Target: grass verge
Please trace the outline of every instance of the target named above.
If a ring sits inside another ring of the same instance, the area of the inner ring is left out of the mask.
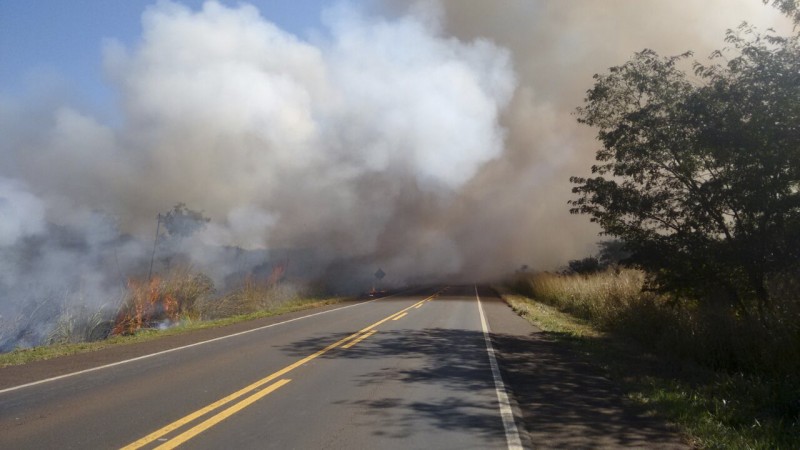
[[[327,299],[299,299],[283,302],[264,310],[207,321],[188,319],[182,321],[176,325],[162,330],[149,328],[143,328],[131,335],[117,335],[101,341],[47,345],[24,349],[19,349],[6,353],[0,354],[0,367],[4,367],[24,364],[35,361],[51,359],[57,357],[95,351],[118,345],[124,345],[150,341],[169,336],[178,335],[202,329],[215,328],[233,324],[292,312],[320,307],[341,302],[346,298],[331,298]]]
[[[693,447],[715,449],[800,449],[800,425],[797,418],[787,423],[785,412],[796,410],[799,399],[794,381],[789,378],[779,379],[758,375],[732,374],[713,371],[688,361],[653,355],[628,338],[601,331],[589,322],[560,311],[556,308],[519,295],[511,294],[499,289],[504,299],[518,314],[543,330],[552,332],[555,337],[606,370],[610,378],[617,381],[633,402],[677,425]]]

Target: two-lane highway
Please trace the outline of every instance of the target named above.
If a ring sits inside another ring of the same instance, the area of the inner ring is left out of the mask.
[[[433,289],[413,295],[399,295],[314,315],[186,348],[22,388],[0,391],[0,448],[250,448],[506,448],[519,446],[519,439],[500,378],[493,364],[480,304],[473,286]]]

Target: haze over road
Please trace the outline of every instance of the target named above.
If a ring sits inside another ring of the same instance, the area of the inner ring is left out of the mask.
[[[607,441],[597,441],[597,430],[574,421],[581,414],[570,401],[579,398],[565,391],[560,394],[568,410],[536,406],[540,402],[558,403],[553,397],[542,399],[520,390],[527,414],[516,408],[515,421],[507,407],[505,424],[502,415],[503,389],[498,389],[482,325],[482,309],[492,326],[523,323],[497,298],[482,292],[480,304],[473,286],[428,289],[330,310],[287,322],[282,322],[222,339],[18,389],[8,388],[7,382],[18,368],[0,369],[0,427],[0,448],[172,448],[180,444],[182,448],[512,448],[519,443],[530,445],[533,436],[545,447],[555,443],[591,445],[602,443],[618,444],[619,421],[613,405],[601,405],[607,415],[583,406],[596,421]],[[639,427],[639,431],[624,429],[628,444],[656,443],[675,444],[674,436]],[[531,345],[549,359],[549,367],[563,369],[545,347]],[[565,377],[576,392],[584,390],[576,374]],[[548,413],[537,422],[520,418],[538,410]],[[553,379],[536,387],[539,395],[553,388]],[[524,423],[536,423],[539,433],[526,433]],[[556,436],[583,441],[552,440]],[[513,355],[509,354],[510,369],[515,366]],[[511,378],[519,378],[521,372],[510,372]]]

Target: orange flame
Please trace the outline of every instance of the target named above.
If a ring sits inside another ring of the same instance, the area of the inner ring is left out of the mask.
[[[167,320],[171,321],[177,319],[179,315],[180,305],[173,293],[169,292],[164,282],[158,276],[147,282],[142,282],[131,279],[128,282],[129,297],[121,307],[116,319],[112,334],[117,335],[132,334],[141,328],[150,327],[156,324]]]

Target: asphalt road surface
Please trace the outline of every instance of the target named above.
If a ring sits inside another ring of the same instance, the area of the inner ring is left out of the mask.
[[[679,438],[661,423],[631,411],[607,380],[556,345],[516,315],[488,290],[465,286],[423,289],[372,301],[356,302],[157,341],[21,366],[0,369],[0,449],[89,448],[307,449],[478,448],[614,448],[629,447],[682,448]]]

